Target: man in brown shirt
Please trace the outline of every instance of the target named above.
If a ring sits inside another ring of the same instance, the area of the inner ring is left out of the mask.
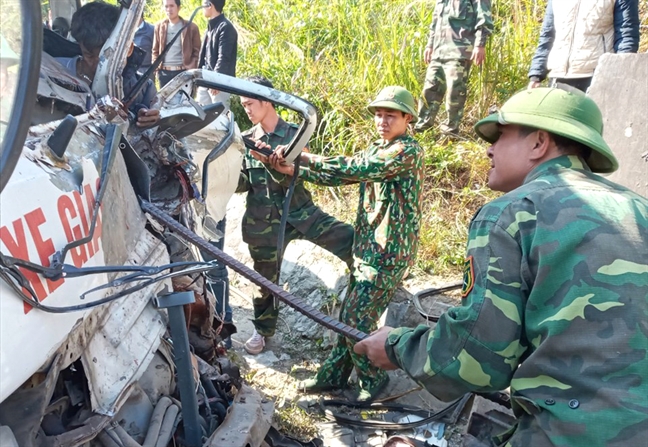
[[[187,22],[179,14],[181,0],[162,0],[162,4],[166,14],[167,18],[155,25],[153,44],[151,54],[154,62],[175,35],[183,29],[181,36],[167,52],[157,74],[160,88],[165,85],[178,74],[184,70],[197,68],[201,44],[200,32],[196,24],[192,23],[183,30]]]

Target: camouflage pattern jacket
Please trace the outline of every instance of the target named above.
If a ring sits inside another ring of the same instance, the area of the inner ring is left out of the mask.
[[[437,0],[433,16],[433,20],[429,30],[427,47],[433,48],[433,60],[455,60],[470,59],[474,45],[485,46],[488,37],[493,31],[493,22],[491,12],[491,0]]]
[[[580,158],[563,156],[541,164],[526,177],[524,185],[484,206],[471,221],[461,306],[444,313],[434,330],[422,325],[415,329],[399,328],[390,332],[385,346],[390,359],[437,397],[448,401],[471,391],[502,390],[509,386],[517,424],[513,431],[502,436],[499,445],[519,447],[572,446],[599,446],[616,447],[645,445],[648,432],[648,200],[591,172]]]
[[[289,180],[283,174],[276,172],[269,172],[265,165],[251,156],[248,149],[245,156],[236,192],[247,192],[246,203],[246,208],[242,222],[242,238],[246,243],[256,246],[276,246],[284,200]],[[304,186],[303,181],[297,180],[295,186],[286,222],[303,234],[313,225],[323,213],[313,202],[311,194]],[[279,118],[276,128],[270,134],[266,134],[258,124],[242,134],[263,141],[274,147],[290,143],[298,127]]]
[[[307,167],[300,167],[300,175],[303,179],[326,186],[336,186],[360,183],[359,205],[356,218],[353,250],[355,267],[363,269],[363,273],[376,281],[377,286],[383,288],[395,287],[388,271],[412,266],[416,256],[421,216],[420,194],[424,176],[424,152],[416,140],[406,134],[389,143],[375,142],[365,151],[353,157],[314,157]]]

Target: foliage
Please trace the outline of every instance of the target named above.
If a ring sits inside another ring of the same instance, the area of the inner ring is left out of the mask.
[[[276,88],[297,94],[313,103],[319,111],[318,129],[310,144],[312,152],[328,155],[350,154],[363,149],[376,135],[365,106],[382,87],[396,84],[404,86],[415,94],[421,91],[425,69],[422,56],[435,2],[427,0],[228,0],[224,11],[239,31],[237,75],[241,77],[260,74],[272,80]],[[496,29],[488,44],[484,67],[472,69],[462,138],[457,141],[443,141],[433,131],[417,137],[427,151],[427,179],[423,203],[425,220],[422,230],[418,267],[438,272],[457,271],[462,262],[467,226],[474,211],[494,194],[485,187],[485,175],[488,168],[483,146],[475,140],[471,128],[475,121],[486,114],[489,106],[500,104],[513,93],[526,86],[528,67],[537,42],[546,0],[501,0],[491,2]],[[342,207],[329,200],[324,206],[334,208],[332,213],[352,222],[355,202],[348,200]],[[149,0],[146,17],[153,22],[164,18],[160,0]],[[355,189],[338,189],[328,192],[315,187],[321,204],[329,195],[354,197]],[[200,4],[200,0],[183,0],[181,13],[186,18]],[[243,129],[247,119],[234,101],[233,109]],[[205,19],[199,11],[196,22],[203,33],[206,28]],[[647,13],[645,4],[642,16],[645,22]],[[284,118],[291,118],[284,110]]]

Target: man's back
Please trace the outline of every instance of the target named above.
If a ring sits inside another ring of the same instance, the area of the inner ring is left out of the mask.
[[[514,345],[498,346],[496,339],[488,346],[492,362],[484,361],[485,352],[470,351],[470,355],[480,359],[492,382],[505,383],[509,377],[514,410],[520,422],[511,442],[511,446],[596,445],[616,446],[639,445],[644,438],[648,418],[645,411],[648,392],[648,340],[646,324],[648,313],[648,200],[589,172],[576,157],[560,157],[536,168],[521,187],[485,206],[471,223],[471,241],[486,236],[489,242],[483,248],[491,259],[488,272],[477,272],[488,276],[486,287],[491,306],[485,305],[481,312],[495,316],[503,340],[517,340]]]
[[[154,30],[154,26],[145,21],[142,21],[137,29],[133,39],[135,45],[145,51],[144,59],[139,68],[142,73],[150,67],[152,62],[151,58],[151,54],[153,42]]]

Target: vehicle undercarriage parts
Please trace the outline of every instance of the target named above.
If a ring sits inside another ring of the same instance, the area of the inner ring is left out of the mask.
[[[214,362],[218,355],[219,343],[237,332],[235,324],[222,321],[224,317],[217,312],[216,305],[216,299],[203,275],[194,278],[183,276],[177,277],[172,280],[174,292],[190,291],[194,294],[195,302],[184,307],[188,330],[189,341],[195,355],[210,364]]]
[[[274,409],[274,404],[272,400],[262,398],[262,396],[247,385],[242,385],[233,402],[224,423],[211,436],[203,447],[227,447],[260,446],[271,425]]]
[[[450,423],[456,423],[467,402],[472,398],[472,394],[469,393],[452,402],[442,409],[432,414],[420,408],[403,406],[394,404],[371,403],[361,402],[352,402],[340,400],[320,400],[320,406],[322,410],[327,418],[341,424],[359,427],[382,429],[383,430],[406,430],[426,425],[434,421],[444,421]],[[368,420],[363,416],[357,417],[330,410],[330,406],[342,406],[348,408],[364,409],[373,411],[384,410],[389,412],[384,414],[382,420]],[[412,422],[393,422],[403,417],[403,413],[417,415],[422,419]]]
[[[3,401],[0,405],[0,424],[10,427],[20,447],[73,447],[80,446],[93,439],[110,423],[111,417],[90,412],[85,398],[75,406],[65,406],[68,400],[54,397],[61,393],[66,393],[63,380],[71,374],[81,373],[82,367],[78,362],[76,368],[72,367],[62,371],[61,367],[65,359],[61,355],[57,355],[46,373],[32,377],[32,381]],[[43,421],[52,428],[58,425],[67,427],[62,434],[59,430],[48,433],[44,431]],[[44,419],[47,415],[57,416]]]
[[[184,432],[184,441],[188,447],[202,447],[202,431],[199,421],[198,406],[193,375],[193,370],[184,310],[183,306],[195,302],[193,291],[179,292],[163,295],[159,295],[156,299],[157,307],[166,308],[169,316],[169,324],[173,346],[174,358],[177,370],[178,382],[178,387],[182,404],[182,413]]]
[[[145,438],[142,444],[138,443],[121,425],[114,421],[99,434],[98,438],[105,447],[166,447],[170,441],[179,421],[179,407],[173,403],[169,397],[164,396],[158,402],[151,416],[149,427]]]
[[[188,264],[188,268],[163,274],[152,275],[140,269],[135,273],[128,275],[126,279],[120,278],[114,282],[102,285],[82,293],[79,298],[84,299],[88,294],[99,290],[138,281],[137,285],[122,290],[112,295],[83,304],[67,306],[47,306],[38,301],[36,294],[23,274],[19,271],[18,267],[27,268],[46,276],[46,267],[0,254],[0,276],[18,295],[28,305],[43,311],[51,313],[64,313],[80,311],[100,306],[126,296],[143,289],[155,283],[179,276],[194,274],[205,272],[214,268],[213,264],[206,262],[185,262],[166,265],[165,271]],[[87,268],[81,269],[76,276],[113,272],[132,271],[132,268],[116,266],[107,267]],[[148,270],[152,267],[143,267]],[[26,290],[29,296],[24,292]]]
[[[77,120],[71,115],[67,115],[60,123],[59,125],[49,138],[47,144],[56,157],[62,159],[78,124]]]
[[[419,314],[428,321],[438,322],[441,313],[430,314],[429,311],[424,310],[421,299],[430,297],[450,291],[459,289],[463,286],[463,282],[456,282],[443,286],[434,288],[430,288],[420,291],[413,295],[412,301]]]
[[[182,238],[200,249],[213,255],[216,259],[243,276],[259,287],[263,287],[283,302],[316,322],[333,331],[355,341],[360,341],[368,336],[360,331],[336,320],[309,305],[301,299],[291,294],[232,257],[217,248],[179,223],[170,216],[161,211],[154,204],[141,199],[141,209],[158,222],[164,225]]]
[[[53,396],[60,369],[64,359],[61,355],[57,355],[45,373],[32,378],[30,383],[16,391],[0,404],[0,425],[5,425],[11,428],[16,439],[21,447],[33,447],[35,438],[39,433],[42,418]]]

